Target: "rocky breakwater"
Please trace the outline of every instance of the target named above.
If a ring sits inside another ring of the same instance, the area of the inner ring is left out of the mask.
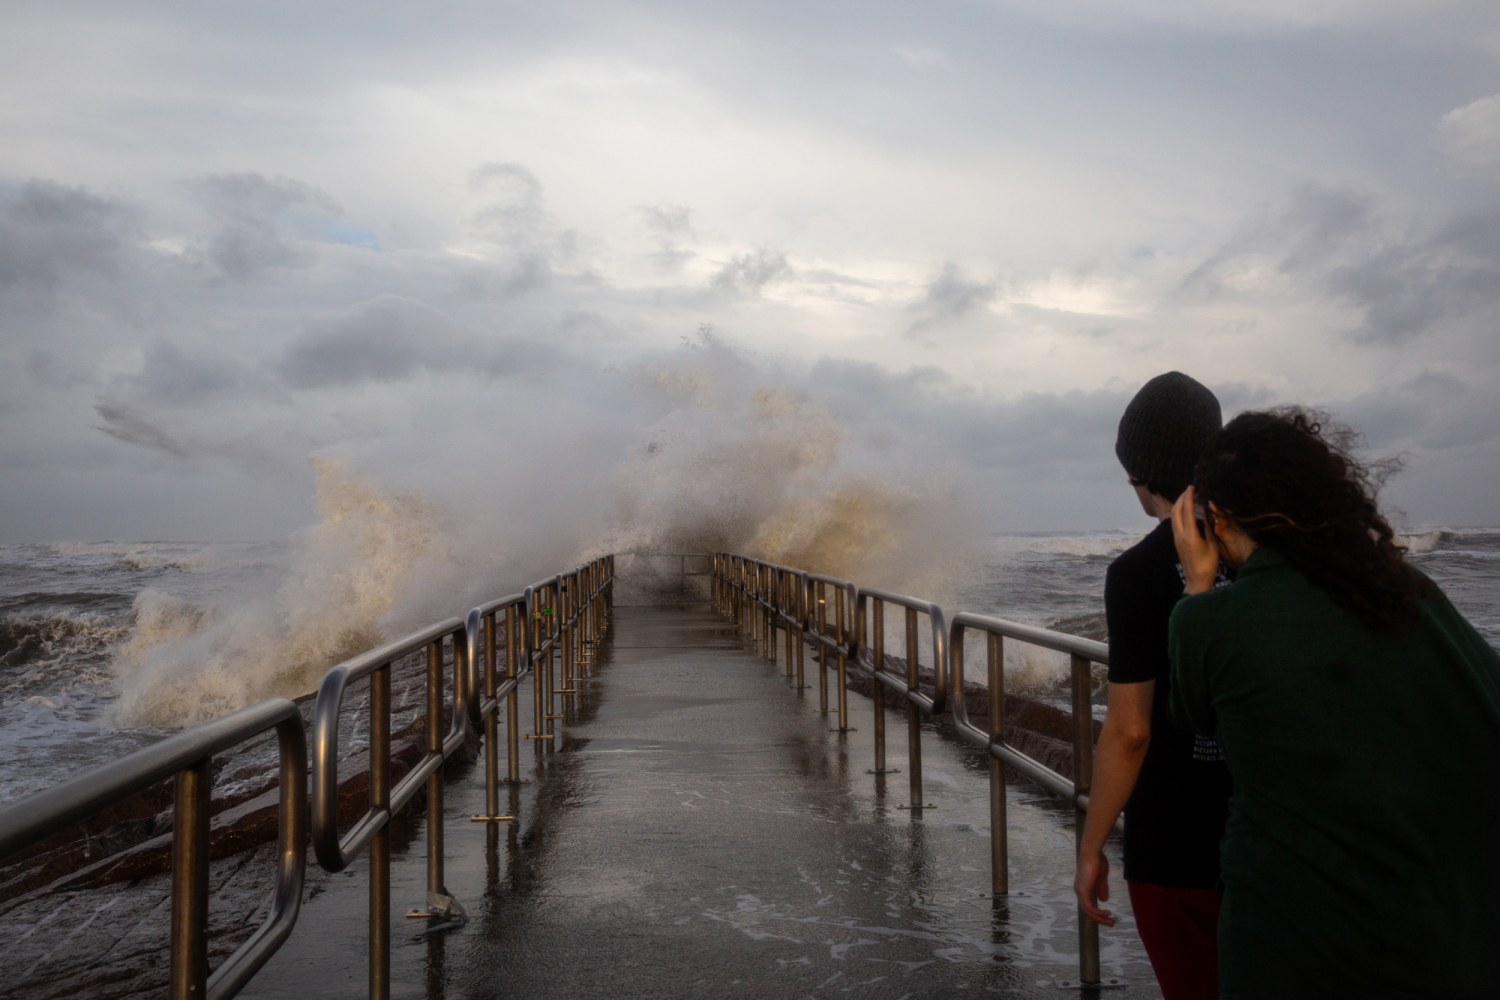
[[[170,781],[128,798],[0,862],[0,938],[9,944],[0,951],[0,994],[35,998],[82,997],[103,1000],[165,995],[169,974],[173,785]],[[266,916],[277,867],[278,749],[272,732],[215,757],[210,842],[209,965],[214,968],[254,932]],[[418,655],[395,663],[392,674],[392,779],[395,783],[421,760],[425,738],[425,660]],[[361,682],[346,705],[340,727],[339,829],[346,829],[368,809],[369,749],[360,739],[367,732],[368,700]],[[398,850],[415,836],[416,822],[426,809],[421,791],[406,812],[392,822],[392,847]],[[309,845],[304,899],[317,895],[330,875],[317,866]],[[445,765],[450,770],[471,766],[479,743],[473,736]],[[313,709],[311,696],[299,701],[306,725]]]

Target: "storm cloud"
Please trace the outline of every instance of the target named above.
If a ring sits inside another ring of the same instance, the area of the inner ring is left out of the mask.
[[[26,472],[0,481],[0,536],[16,539],[295,531],[313,515],[314,468],[347,462],[353,476],[424,495],[457,523],[534,522],[507,542],[542,557],[599,540],[577,526],[716,503],[742,521],[759,479],[733,471],[746,454],[804,470],[765,486],[803,513],[826,485],[900,493],[999,530],[1134,525],[1139,516],[1111,454],[1115,421],[1136,387],[1161,370],[1183,369],[1217,390],[1227,411],[1283,403],[1321,405],[1362,431],[1371,454],[1401,454],[1407,467],[1389,489],[1412,522],[1493,522],[1500,488],[1500,341],[1493,333],[1500,273],[1495,72],[1500,69],[1500,9],[1463,0],[1201,5],[1173,0],[1023,0],[866,10],[854,17],[780,1],[750,9],[584,1],[577,8],[504,11],[450,3],[348,19],[275,2],[246,7],[90,3],[17,10],[0,42],[0,87],[36,97],[0,107],[0,462]]]

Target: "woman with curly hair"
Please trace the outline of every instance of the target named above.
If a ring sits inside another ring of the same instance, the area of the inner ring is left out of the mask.
[[[1174,717],[1193,731],[1217,737],[1235,783],[1221,853],[1223,887],[1219,952],[1221,995],[1232,1000],[1266,997],[1495,997],[1492,911],[1500,886],[1492,849],[1500,830],[1500,659],[1430,580],[1409,564],[1375,503],[1373,476],[1348,454],[1352,435],[1303,410],[1242,413],[1213,437],[1203,454],[1194,483],[1173,508],[1174,535],[1185,577],[1185,593],[1169,623]],[[1238,572],[1231,586],[1211,589],[1221,558]]]

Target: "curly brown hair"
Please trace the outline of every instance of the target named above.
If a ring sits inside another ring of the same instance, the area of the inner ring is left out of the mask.
[[[1358,436],[1319,412],[1294,407],[1244,413],[1231,420],[1207,445],[1195,475],[1196,496],[1219,507],[1258,544],[1279,553],[1338,604],[1354,612],[1366,627],[1380,632],[1410,619],[1426,583],[1404,560],[1404,548],[1396,542],[1394,530],[1378,509],[1375,499],[1379,484],[1399,466],[1392,460],[1365,467],[1350,455]]]

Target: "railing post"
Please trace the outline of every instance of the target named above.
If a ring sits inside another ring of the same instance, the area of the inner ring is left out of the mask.
[[[872,598],[873,609],[872,620],[872,653],[875,673],[873,686],[875,759],[874,769],[877,774],[889,773],[886,763],[886,723],[885,684],[878,675],[883,667],[884,659],[884,602],[878,598]]]
[[[713,552],[710,558],[710,602],[716,612],[722,614],[723,610],[722,594],[723,553]]]
[[[905,706],[908,728],[911,810],[918,811],[924,808],[922,785],[920,713],[909,697]],[[907,608],[904,615],[905,623],[908,691],[916,690],[919,685],[919,660],[917,631],[918,617],[915,609]],[[935,669],[942,669],[940,664]]]
[[[763,660],[767,654],[767,645],[771,627],[771,613],[767,606],[769,601],[769,590],[768,586],[769,568],[764,564],[757,564],[756,587],[756,611],[757,633],[756,651]]]
[[[559,627],[561,598],[556,580],[548,588],[549,603],[543,618],[543,628],[547,636],[545,663],[546,689],[546,715],[548,735],[555,736],[556,730],[555,721],[561,717],[557,700],[558,696],[557,667],[560,649],[560,634]]]
[[[1074,729],[1073,735],[1075,842],[1081,838],[1087,813],[1081,802],[1091,789],[1094,745],[1091,700],[1091,662],[1074,653],[1071,657],[1071,695]],[[1099,935],[1098,924],[1078,910],[1077,914],[1080,951],[1080,980],[1085,986],[1100,983]]]
[[[561,643],[562,693],[566,704],[567,696],[577,693],[579,679],[575,660],[574,637],[573,603],[576,598],[576,584],[572,587],[565,581],[561,586],[559,597],[559,608],[557,616]]]
[[[1008,825],[1004,765],[994,752],[995,745],[1003,741],[1003,637],[994,633],[987,633],[987,676],[989,696],[989,720],[990,746],[987,751],[989,762],[990,790],[992,885],[993,892],[998,895],[1008,893]],[[950,655],[962,656],[962,647],[952,647]],[[951,697],[964,698],[963,690],[952,690]],[[950,679],[955,674],[950,670]]]
[[[211,777],[210,760],[206,758],[177,773],[175,781],[175,804],[172,860],[173,874],[172,889],[170,994],[174,1000],[200,1000],[205,996],[208,973],[207,959],[209,814]]]
[[[444,895],[444,794],[442,769],[440,765],[427,779],[427,827],[428,833],[427,888],[430,899],[438,895]],[[443,751],[442,711],[443,703],[442,639],[435,639],[427,645],[427,680],[426,753],[441,758]],[[462,656],[455,641],[454,654],[456,660]]]
[[[369,927],[369,996],[378,1000],[389,1000],[390,896],[390,833],[388,823],[382,823],[370,842]],[[370,675],[370,773],[369,782],[370,812],[389,814],[391,786],[390,759],[390,665],[386,664]]]
[[[827,590],[825,582],[820,580],[816,582],[817,606],[817,625],[818,657],[820,676],[820,713],[827,714],[829,706],[826,634],[827,618]]]
[[[778,629],[780,624],[779,616],[780,602],[780,575],[776,568],[768,566],[766,570],[766,602],[767,640],[764,657],[773,663],[777,660]]]
[[[837,670],[838,732],[845,733],[849,731],[847,716],[847,652],[850,627],[848,619],[850,608],[846,608],[847,600],[847,593],[844,588],[838,588],[836,592],[838,596],[836,619],[836,627],[838,647]]]
[[[799,606],[794,585],[794,578],[789,570],[781,570],[778,575],[779,585],[779,604],[788,619],[784,631],[785,659],[785,673],[788,678],[794,676],[794,661],[796,654],[795,647],[798,643],[801,623],[799,612]]]
[[[517,647],[524,648],[516,606],[512,604],[506,607],[506,678],[515,681],[507,697],[507,720],[508,742],[507,776],[511,783],[519,782],[518,686],[520,673]]]
[[[806,633],[809,621],[810,607],[810,588],[807,573],[799,573],[798,582],[797,612],[798,628],[795,655],[796,661],[795,666],[796,688],[799,692],[805,688],[805,658],[807,639]]]
[[[498,790],[499,780],[498,755],[498,706],[486,714],[484,733],[486,769],[486,816],[493,817],[499,814]],[[480,700],[482,704],[494,700],[496,689],[496,664],[495,660],[497,649],[495,612],[491,611],[482,617],[483,641],[481,650],[484,680]]]

